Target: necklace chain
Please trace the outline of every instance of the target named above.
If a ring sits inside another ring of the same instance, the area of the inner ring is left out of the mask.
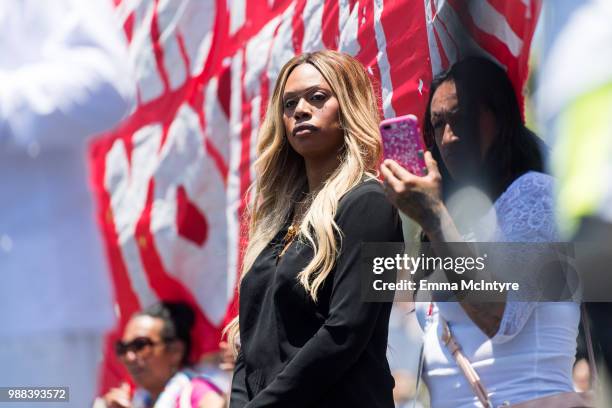
[[[309,194],[305,201],[297,202],[295,206],[294,216],[291,224],[288,228],[287,232],[282,240],[283,244],[283,248],[281,252],[278,256],[278,258],[282,257],[297,236],[299,232],[300,226],[306,213],[312,202],[312,198]]]

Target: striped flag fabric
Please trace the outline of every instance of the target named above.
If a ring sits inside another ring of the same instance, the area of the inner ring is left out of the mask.
[[[134,312],[158,300],[184,300],[197,310],[193,358],[216,351],[223,327],[236,313],[236,287],[244,244],[242,219],[245,211],[245,192],[255,176],[252,169],[258,131],[273,85],[283,63],[298,53],[323,49],[335,49],[355,55],[367,68],[379,97],[381,113],[387,118],[410,113],[422,116],[428,95],[428,85],[434,76],[465,55],[485,55],[506,67],[521,101],[521,90],[526,77],[529,47],[540,9],[539,0],[298,0],[114,0],[116,15],[124,27],[138,90],[138,103],[132,114],[115,130],[96,139],[90,148],[91,181],[97,203],[99,224],[104,238],[114,289],[118,322],[117,329],[108,335],[99,391],[115,386],[128,375],[112,354],[112,344]]]

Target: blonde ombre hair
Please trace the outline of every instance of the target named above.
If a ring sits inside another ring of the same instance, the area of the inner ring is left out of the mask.
[[[339,154],[339,165],[312,199],[312,203],[302,219],[299,230],[299,239],[308,242],[313,249],[314,255],[310,262],[298,275],[299,282],[316,302],[319,289],[333,268],[341,245],[336,239],[343,235],[334,220],[340,198],[367,177],[376,178],[381,152],[380,133],[378,127],[380,118],[372,85],[361,63],[349,55],[334,51],[327,50],[297,55],[286,63],[281,70],[268,105],[266,116],[260,128],[257,147],[258,157],[254,164],[257,177],[250,190],[255,195],[249,210],[249,241],[243,260],[241,280],[251,268],[257,256],[279,231],[292,212],[295,205],[302,197],[308,186],[303,158],[295,152],[288,142],[284,122],[283,92],[288,78],[295,67],[302,64],[310,64],[316,68],[327,82],[339,103],[339,123],[344,132],[344,145]],[[230,344],[235,347],[238,335],[238,316],[226,328]]]

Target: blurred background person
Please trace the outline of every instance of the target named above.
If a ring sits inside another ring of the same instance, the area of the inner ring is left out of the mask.
[[[412,407],[412,397],[408,398],[407,395],[414,395],[416,391],[414,381],[419,363],[420,352],[422,344],[422,331],[420,327],[414,311],[414,303],[405,301],[396,301],[393,305],[390,317],[387,353],[387,357],[391,371],[395,381],[395,386],[393,390],[394,399],[396,406],[407,407]],[[421,391],[426,389],[421,382]],[[429,401],[428,397],[419,401]],[[410,237],[408,237],[406,240],[410,242]],[[398,403],[400,400],[404,405]]]
[[[573,378],[574,389],[578,392],[583,392],[591,390],[591,379],[589,363],[586,359],[580,359],[574,364],[572,376]]]
[[[606,377],[612,372],[612,276],[610,266],[612,262],[612,182],[612,39],[612,2],[605,0],[583,0],[572,2],[560,19],[557,12],[558,2],[549,0],[544,3],[546,53],[543,60],[537,96],[539,121],[552,148],[550,168],[559,181],[556,190],[556,203],[558,223],[565,239],[573,239],[577,244],[577,262],[585,287],[586,300],[596,300],[585,305],[592,323],[593,340]],[[601,387],[602,391],[609,393],[608,387]]]
[[[220,408],[225,406],[225,400],[221,391],[211,380],[192,369],[189,358],[192,344],[191,333],[195,318],[194,311],[186,303],[162,302],[151,306],[133,316],[126,326],[121,340],[117,341],[115,348],[118,357],[126,367],[138,388],[132,393],[129,385],[125,383],[118,388],[114,388],[97,401],[94,407],[123,408],[183,408],[187,407],[200,408]]]
[[[0,359],[3,367],[0,371],[0,386],[68,386],[70,403],[50,404],[45,406],[82,407],[90,405],[94,395],[97,368],[103,335],[112,325],[114,321],[108,272],[94,219],[91,197],[87,187],[86,148],[89,137],[113,127],[127,114],[133,104],[134,84],[128,65],[125,39],[112,14],[112,2],[105,0],[61,0],[50,2],[0,0],[0,51],[3,57],[0,63],[0,275],[2,279],[0,286]]]
[[[612,29],[609,22],[612,17],[612,3],[604,0],[579,1],[567,20],[559,23],[553,20],[549,25],[562,24],[563,28],[558,35],[548,39],[550,50],[545,55],[537,93],[540,121],[553,148],[550,166],[559,181],[557,192],[557,204],[559,223],[562,231],[567,237],[588,236],[587,230],[608,232],[612,231],[612,185],[604,180],[612,178],[612,122],[610,116],[612,101]],[[552,1],[546,11],[556,9]]]
[[[420,390],[416,390],[417,386],[415,376],[408,370],[399,369],[391,371],[395,382],[395,384],[393,391],[393,396],[395,408],[425,408],[421,401],[428,400],[428,396],[423,395],[423,391],[417,395],[417,391],[421,391],[425,390],[425,386]]]

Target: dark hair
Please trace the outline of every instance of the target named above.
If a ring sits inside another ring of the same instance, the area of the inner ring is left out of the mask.
[[[434,139],[434,130],[431,123],[431,101],[436,90],[443,82],[454,81],[460,106],[463,135],[461,135],[472,149],[479,147],[478,132],[478,122],[481,109],[487,109],[495,116],[498,132],[483,162],[483,168],[479,169],[478,174],[486,193],[494,200],[517,178],[528,171],[543,171],[542,143],[533,132],[526,127],[523,121],[514,89],[505,71],[499,66],[486,58],[476,57],[469,57],[455,64],[447,71],[435,77],[432,83],[423,123],[423,132],[425,140],[434,157],[441,166],[444,183],[445,194],[450,186],[448,182],[450,178],[442,160]]]
[[[163,321],[161,333],[161,337],[164,342],[168,342],[178,340],[184,343],[185,349],[181,364],[184,366],[189,364],[189,360],[191,349],[191,331],[195,322],[195,313],[191,306],[183,302],[159,302],[148,307],[137,313],[136,316],[147,316],[160,319]]]

